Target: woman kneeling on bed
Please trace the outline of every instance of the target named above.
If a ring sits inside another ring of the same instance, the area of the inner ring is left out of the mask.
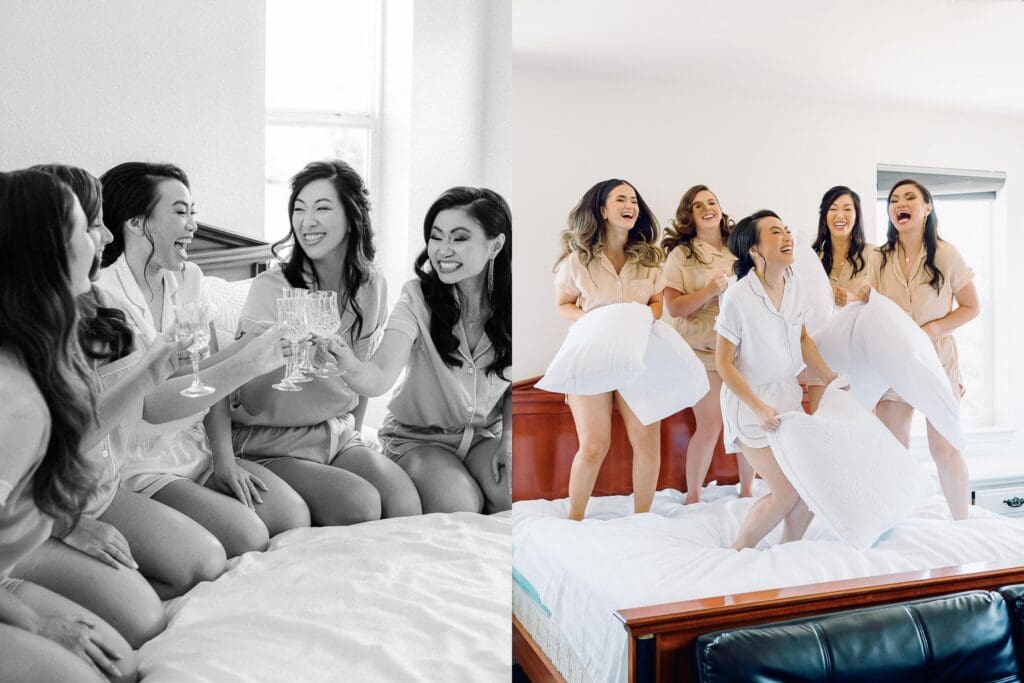
[[[368,361],[361,362],[349,346],[335,339],[329,344],[347,383],[360,395],[377,396],[390,389],[404,368],[406,377],[394,393],[379,437],[386,453],[406,471],[417,487],[425,512],[483,511],[489,513],[510,509],[511,441],[510,426],[511,392],[505,373],[511,363],[511,212],[503,197],[484,188],[454,187],[443,194],[429,208],[424,221],[425,250],[415,260],[416,277],[405,284],[385,326],[381,343]]]
[[[803,323],[809,311],[798,281],[789,267],[794,261],[791,232],[773,211],[761,210],[740,221],[730,234],[728,247],[738,257],[733,269],[739,281],[722,295],[717,324],[716,368],[723,381],[721,396],[726,451],[743,453],[771,491],[752,505],[732,547],[737,550],[753,547],[781,522],[785,521],[781,543],[801,539],[813,516],[779,467],[765,433],[779,428],[779,413],[801,409],[802,390],[795,377],[809,364],[826,385],[837,377],[820,356]]]

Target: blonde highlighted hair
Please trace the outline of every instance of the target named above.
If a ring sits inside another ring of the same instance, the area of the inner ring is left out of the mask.
[[[561,251],[554,267],[571,254],[575,254],[585,266],[595,259],[606,243],[605,222],[601,215],[601,210],[612,190],[621,185],[627,185],[636,192],[639,214],[635,225],[629,232],[624,250],[628,260],[646,267],[659,267],[664,259],[664,254],[657,244],[659,225],[656,217],[632,184],[624,180],[613,178],[595,184],[583,196],[568,216],[568,226],[561,234]]]

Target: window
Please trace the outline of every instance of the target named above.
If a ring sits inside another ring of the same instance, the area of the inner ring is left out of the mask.
[[[878,170],[876,220],[878,244],[884,242],[888,221],[886,198],[894,183],[908,177],[918,180],[932,193],[941,237],[955,246],[973,272],[981,309],[978,317],[954,332],[958,347],[960,367],[966,392],[961,402],[961,418],[964,428],[994,427],[1000,420],[996,408],[1001,389],[999,379],[1005,372],[1005,359],[1000,357],[1001,350],[996,343],[999,299],[996,283],[1001,275],[997,254],[1005,234],[1005,216],[999,196],[1006,174],[993,172],[914,168],[879,165]],[[924,434],[924,421],[917,415],[913,430],[917,434]]]
[[[287,210],[290,177],[312,160],[339,158],[351,164],[367,183],[373,204],[377,206],[379,155],[383,8],[380,0],[288,0],[266,0],[266,173],[264,238],[272,243],[287,235],[290,226]]]

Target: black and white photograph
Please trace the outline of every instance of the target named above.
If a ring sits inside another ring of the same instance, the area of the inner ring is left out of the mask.
[[[1024,314],[1016,293],[1014,261],[1024,242],[1024,4],[1016,0],[817,2],[516,0],[512,36],[512,199],[519,228],[514,264],[513,461],[513,654],[516,677],[533,681],[634,681],[1017,680],[1024,567],[1023,365],[1015,350]]]
[[[512,361],[511,4],[495,0],[0,0],[0,654],[1,681],[277,682],[282,681],[503,681],[511,680],[511,367]]]

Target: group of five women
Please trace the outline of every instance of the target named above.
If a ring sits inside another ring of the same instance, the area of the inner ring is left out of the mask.
[[[800,408],[805,384],[813,413],[827,386],[838,376],[819,355],[804,323],[810,311],[798,277],[793,274],[794,242],[789,229],[774,211],[761,210],[734,224],[707,186],[696,185],[685,192],[659,247],[658,220],[633,186],[624,180],[612,179],[593,185],[570,213],[555,274],[556,308],[563,317],[573,321],[599,306],[633,301],[650,306],[656,319],[664,309],[674,320],[677,330],[706,368],[711,389],[693,408],[697,424],[686,451],[686,504],[698,502],[720,433],[727,452],[737,453],[741,496],[749,496],[755,472],[763,478],[770,492],[753,504],[732,546],[737,549],[753,547],[782,521],[782,541],[800,539],[813,517],[774,458],[765,433],[779,428],[778,414]],[[885,243],[877,248],[866,244],[859,195],[845,186],[832,187],[821,199],[817,236],[812,247],[830,281],[837,307],[881,294],[895,301],[931,338],[957,400],[964,394],[953,331],[979,314],[972,273],[954,247],[940,238],[933,197],[921,183],[908,179],[895,183],[888,195],[888,224]],[[616,391],[590,396],[567,396],[580,440],[569,483],[569,518],[581,520],[610,442],[612,403],[619,408],[633,452],[634,511],[648,512],[654,495],[660,463],[659,424],[642,425]],[[962,455],[928,423],[928,442],[953,519],[964,519],[968,514],[967,469]],[[874,409],[877,416],[905,447],[909,447],[913,407],[889,390]]]
[[[213,305],[213,295],[187,253],[197,228],[189,178],[174,165],[133,162],[117,165],[98,179],[80,168],[52,165],[0,174],[0,441],[0,644],[23,655],[0,658],[0,679],[20,680],[135,679],[134,649],[165,628],[162,601],[221,574],[229,557],[265,549],[271,536],[298,526],[347,524],[394,516],[463,510],[491,512],[510,508],[510,391],[506,373],[511,361],[511,216],[507,202],[488,188],[454,187],[439,196],[425,215],[422,254],[389,315],[385,279],[376,264],[368,193],[359,175],[342,160],[310,163],[292,179],[289,203],[290,234],[273,248],[280,261],[251,284],[235,340],[218,339],[211,323],[207,357],[197,366],[213,391],[202,397],[183,397],[192,373],[181,362],[205,337],[178,328],[181,305]],[[302,392],[275,391],[293,347],[277,323],[279,298],[321,291],[337,302],[338,331],[294,346],[310,347],[318,371],[299,376]],[[391,391],[403,370],[376,447],[362,436],[362,418],[368,398]]]

